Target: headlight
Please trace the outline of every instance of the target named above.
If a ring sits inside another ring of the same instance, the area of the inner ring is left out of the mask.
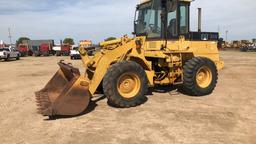
[[[3,55],[6,55],[6,52],[3,52]]]

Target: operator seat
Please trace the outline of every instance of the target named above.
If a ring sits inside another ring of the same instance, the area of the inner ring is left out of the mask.
[[[177,20],[176,19],[172,19],[171,21],[170,19],[169,25],[167,29],[168,38],[169,37],[173,37],[177,35],[177,28],[176,30]]]

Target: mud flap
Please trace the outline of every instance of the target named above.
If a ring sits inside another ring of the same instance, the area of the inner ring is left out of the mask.
[[[89,88],[89,84],[80,74],[79,69],[75,68],[69,64],[66,64],[62,61],[57,64],[61,67],[60,68],[53,77],[43,89],[35,93],[36,97],[36,100],[38,108],[38,113],[43,115],[44,116],[54,116],[58,115],[69,116],[77,115],[81,113],[86,109],[89,104],[91,96],[90,97]]]

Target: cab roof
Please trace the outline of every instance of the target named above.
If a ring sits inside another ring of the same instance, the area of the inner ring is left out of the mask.
[[[152,1],[153,0],[140,0],[140,4],[141,4]],[[178,0],[180,1],[187,2],[191,2],[195,0]]]

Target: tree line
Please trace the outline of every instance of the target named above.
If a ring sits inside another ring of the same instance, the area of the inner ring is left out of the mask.
[[[63,42],[63,44],[65,44],[74,45],[75,43],[74,44],[74,39],[72,38],[65,38]],[[21,45],[23,41],[26,40],[32,40],[30,38],[26,37],[20,37],[16,42],[17,47],[20,43]],[[115,37],[109,37],[105,39],[105,41],[109,41],[114,40],[117,38]]]
[[[63,44],[65,44],[74,45],[75,43],[74,44],[74,39],[72,38],[65,38],[63,42]],[[26,40],[32,40],[30,38],[26,37],[20,37],[16,42],[17,47],[20,43],[21,45],[23,41]]]

